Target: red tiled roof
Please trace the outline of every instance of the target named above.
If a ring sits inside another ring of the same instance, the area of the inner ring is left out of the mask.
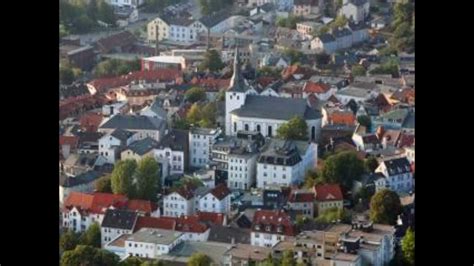
[[[220,213],[206,212],[198,212],[197,214],[199,222],[208,223],[219,225],[224,225],[224,214]]]
[[[303,91],[307,93],[316,93],[320,94],[325,93],[330,90],[330,86],[326,84],[322,83],[316,83],[309,81],[308,81],[304,84],[303,89]]]
[[[314,193],[310,192],[292,191],[288,200],[290,202],[313,202],[314,198]]]
[[[200,222],[199,218],[197,215],[187,216],[183,216],[185,215],[178,217],[159,217],[162,219],[166,219],[171,220],[176,222],[176,226],[174,230],[182,232],[199,233],[203,233],[210,228],[205,224]]]
[[[354,114],[352,112],[348,111],[336,111],[329,115],[328,119],[330,123],[335,124],[344,124],[350,126],[355,125],[356,118]]]
[[[223,199],[231,193],[231,192],[228,187],[224,184],[220,184],[218,185],[210,191],[211,194],[219,200],[221,200]]]
[[[295,229],[292,223],[288,214],[283,211],[258,210],[254,215],[252,225],[252,231],[257,232],[266,232],[276,234],[281,234],[289,236],[295,236]]]
[[[226,89],[229,85],[230,83],[230,79],[219,79],[211,78],[211,77],[200,79],[195,77],[191,80],[190,84],[198,86],[203,88],[206,90],[218,91],[222,89]]]
[[[333,95],[331,95],[328,99],[327,101],[330,102],[337,104],[341,102]]]
[[[68,145],[73,148],[78,146],[79,138],[75,136],[60,136],[59,140],[59,144],[62,146],[63,145]]]
[[[141,212],[150,213],[156,210],[157,208],[157,206],[150,201],[144,200],[140,200],[136,199],[134,200],[130,200],[128,201],[126,206],[128,210],[137,211]]]
[[[324,184],[322,185],[317,185],[315,186],[316,200],[319,201],[328,201],[343,200],[343,197],[341,189],[339,185],[337,184]]]
[[[415,141],[415,135],[413,134],[402,133],[398,140],[397,147],[400,148],[413,146]]]
[[[65,201],[64,205],[68,210],[74,206],[79,208],[85,211],[95,213],[105,213],[105,209],[111,206],[117,207],[118,206],[122,206],[127,200],[126,196],[117,194],[105,193],[95,193],[91,194],[76,192],[71,192]]]
[[[101,114],[95,113],[87,113],[83,115],[82,115],[79,120],[80,120],[80,125],[82,129],[83,129],[87,132],[96,132],[99,126],[102,121],[103,117]]]
[[[158,69],[147,71],[136,71],[129,74],[116,77],[104,78],[96,79],[90,82],[89,85],[93,86],[97,91],[101,91],[112,88],[129,85],[133,81],[144,80],[147,82],[154,82],[158,81],[168,82],[175,81],[181,77],[182,73],[180,70],[176,69],[162,68],[164,69]]]
[[[265,88],[266,87],[272,83],[276,80],[277,80],[277,79],[273,77],[269,77],[265,76],[263,77],[259,77],[257,80],[257,84],[258,84]]]
[[[94,195],[90,194],[82,193],[73,191],[69,194],[64,203],[64,206],[67,208],[75,206],[76,207],[85,210],[90,210],[93,203]]]
[[[159,217],[161,218],[153,217],[139,216],[136,223],[134,233],[142,228],[167,229],[165,230],[175,230],[176,222],[176,220]]]

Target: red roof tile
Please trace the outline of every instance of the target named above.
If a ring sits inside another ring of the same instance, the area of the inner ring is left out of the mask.
[[[356,118],[354,114],[352,112],[348,111],[335,111],[328,116],[329,123],[336,124],[342,124],[350,126],[355,125]]]
[[[187,216],[183,216],[185,215],[178,217],[159,217],[162,219],[166,219],[171,220],[176,222],[176,225],[175,230],[177,231],[184,232],[199,233],[203,233],[210,228],[205,224],[200,221],[198,216],[197,215]]]
[[[126,207],[128,210],[135,211],[143,212],[148,214],[155,211],[157,208],[157,206],[150,201],[144,200],[140,200],[137,199],[133,200],[129,200],[127,203]]]
[[[175,230],[176,222],[176,220],[159,217],[160,218],[154,217],[149,217],[139,216],[136,223],[134,233],[142,228],[167,229],[165,230]]]
[[[103,118],[102,114],[94,113],[86,113],[80,117],[80,125],[83,130],[87,132],[97,132],[97,130]]]
[[[199,222],[208,223],[219,225],[224,225],[225,217],[225,215],[221,213],[205,212],[198,212],[197,214]]]
[[[210,191],[211,194],[219,200],[221,200],[223,199],[231,193],[231,192],[225,184],[220,184],[218,185]]]
[[[255,213],[253,218],[252,227],[252,231],[257,232],[266,232],[276,234],[281,234],[289,236],[294,236],[296,232],[288,214],[283,211],[278,211],[260,210]]]
[[[290,202],[313,202],[314,200],[314,193],[312,192],[303,192],[295,190],[296,191],[292,191],[288,200]]]
[[[216,79],[211,77],[200,79],[195,77],[189,82],[193,85],[204,88],[206,90],[218,91],[222,89],[226,89],[229,85],[230,83],[230,79]]]
[[[398,148],[409,147],[414,145],[415,139],[415,135],[413,134],[406,133],[402,133],[398,140],[397,145]]]
[[[343,197],[341,189],[339,185],[337,184],[324,184],[322,185],[317,185],[315,186],[316,200],[319,201],[328,201],[343,200]]]
[[[330,86],[326,84],[322,83],[316,83],[309,81],[308,81],[304,84],[303,89],[303,91],[307,93],[313,93],[322,94],[327,92],[330,90]]]
[[[79,140],[79,138],[75,136],[60,136],[59,140],[59,144],[62,146],[63,145],[69,145],[69,146],[74,148],[77,147]]]
[[[278,79],[274,78],[275,77],[269,77],[265,76],[263,77],[259,77],[257,80],[257,84],[258,84],[265,88],[266,87]]]

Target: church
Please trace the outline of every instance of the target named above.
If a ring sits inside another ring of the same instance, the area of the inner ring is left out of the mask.
[[[229,87],[226,92],[225,107],[225,135],[236,136],[238,131],[258,131],[265,137],[275,137],[278,128],[292,118],[296,116],[301,117],[305,120],[308,126],[308,137],[312,140],[317,140],[320,134],[322,117],[321,113],[311,108],[306,99],[266,96],[259,95],[257,91],[250,86],[240,73],[240,66],[238,50],[236,49],[233,68],[234,72]]]

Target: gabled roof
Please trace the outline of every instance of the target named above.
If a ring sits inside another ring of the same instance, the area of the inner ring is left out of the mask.
[[[314,193],[309,191],[303,191],[293,190],[290,195],[288,201],[293,203],[306,202],[313,202],[314,200]]]
[[[136,40],[136,38],[131,32],[127,31],[125,31],[115,34],[99,39],[96,43],[97,46],[102,52],[107,53],[111,51],[113,49],[118,46],[124,46],[133,44]]]
[[[229,10],[228,9],[224,9],[224,10],[214,13],[210,15],[201,17],[199,20],[203,25],[209,28],[211,28],[223,21],[231,16],[231,14]]]
[[[317,185],[315,186],[316,200],[321,202],[324,201],[338,201],[343,200],[343,197],[341,189],[339,185],[337,184],[325,184],[321,185]]]
[[[111,206],[115,206],[116,204],[123,205],[127,200],[126,196],[117,194],[105,193],[96,193],[90,194],[72,191],[66,199],[64,203],[64,207],[68,209],[74,206],[86,211],[99,214],[104,213],[105,209]]]
[[[68,145],[72,148],[74,148],[78,146],[79,138],[75,136],[60,136],[59,141],[59,145]]]
[[[175,221],[171,219],[167,219],[155,217],[138,216],[136,224],[134,230],[134,233],[142,228],[167,229],[165,230],[175,230],[176,225],[176,221]]]
[[[105,214],[102,222],[101,227],[115,228],[117,229],[132,230],[134,227],[136,223],[138,215],[138,213],[133,211],[114,209],[108,209]]]
[[[190,25],[195,21],[186,17],[181,17],[162,15],[164,16],[160,16],[160,20],[161,19],[169,25],[190,26],[188,25]]]
[[[226,243],[232,243],[232,239],[235,243],[250,244],[250,232],[248,229],[244,229],[219,225],[212,225],[210,231],[208,241],[212,241]]]
[[[305,83],[303,87],[303,91],[307,93],[316,93],[320,94],[325,93],[329,91],[331,87],[329,85],[322,83],[317,82],[317,83],[309,81],[305,82]]]
[[[161,141],[158,144],[158,148],[161,149],[166,147],[169,148],[174,151],[185,151],[188,144],[188,142],[189,134],[187,130],[179,130],[173,129],[173,130],[163,137]]]
[[[111,129],[115,129],[138,130],[159,130],[163,129],[166,125],[166,121],[162,119],[158,118],[139,115],[127,115],[117,114],[111,118],[106,122],[100,126],[100,128]]]
[[[198,220],[203,223],[210,225],[223,225],[225,220],[225,214],[221,213],[207,212],[203,212],[199,211],[196,215],[198,216]]]
[[[252,232],[260,232],[274,234],[278,234],[290,236],[294,236],[296,231],[292,223],[288,214],[281,210],[280,211],[276,210],[257,210],[254,215],[252,225]]]
[[[115,130],[114,130],[110,135],[118,139],[122,142],[126,142],[129,138],[135,134],[135,132],[133,132],[125,130],[119,128]]]
[[[402,158],[397,158],[387,159],[380,163],[384,164],[390,176],[395,175],[403,174],[412,172],[411,171],[411,166],[407,158],[405,157],[400,157]]]
[[[98,178],[103,175],[95,171],[92,170],[85,172],[74,177],[67,176],[61,175],[60,178],[60,186],[65,187],[73,187],[84,184],[90,183],[98,179]]]
[[[323,34],[318,37],[319,39],[322,43],[326,43],[335,42],[336,40],[332,34],[326,33],[324,34]]]
[[[157,208],[156,204],[155,204],[150,201],[146,200],[132,199],[133,200],[128,200],[126,207],[128,210],[133,211],[146,213],[148,214],[154,212]]]
[[[231,192],[228,187],[224,184],[220,184],[215,187],[208,193],[210,193],[219,200],[221,200],[228,196]]]

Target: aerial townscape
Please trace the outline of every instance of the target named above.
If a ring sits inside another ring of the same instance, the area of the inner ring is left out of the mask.
[[[114,266],[173,265],[354,266],[415,265],[415,211],[415,104],[414,1],[388,0],[60,0],[59,120],[59,261],[62,266]]]

